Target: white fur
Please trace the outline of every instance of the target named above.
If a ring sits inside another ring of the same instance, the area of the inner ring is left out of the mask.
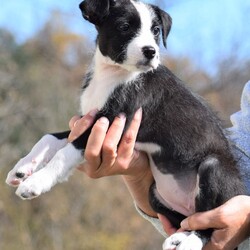
[[[134,39],[128,45],[126,53],[127,53],[126,60],[121,64],[117,64],[108,57],[103,56],[99,49],[98,45],[94,57],[94,61],[92,65],[95,69],[93,77],[89,85],[82,94],[81,99],[81,111],[83,115],[93,109],[101,109],[105,104],[108,97],[119,84],[124,83],[128,83],[138,77],[143,72],[157,68],[160,62],[159,47],[154,39],[154,36],[151,31],[152,23],[154,16],[153,12],[145,4],[132,1],[140,16],[142,26],[141,29]],[[146,46],[150,46],[154,47],[156,51],[156,55],[151,61],[149,65],[143,65],[145,58],[142,52],[142,48]]]
[[[32,175],[19,185],[18,189],[16,190],[16,194],[22,198],[27,199],[31,199],[36,197],[45,192],[49,191],[56,183],[61,182],[66,180],[71,173],[74,167],[81,162],[82,156],[81,151],[76,149],[72,144],[68,143],[65,147],[59,150],[51,160],[44,168],[37,172]]]
[[[119,84],[123,83],[127,84],[131,81],[138,77],[139,73],[137,72],[131,72],[124,69],[119,65],[114,62],[108,57],[103,56],[97,46],[96,51],[94,58],[94,62],[93,66],[95,70],[93,77],[90,84],[84,91],[81,96],[81,111],[83,115],[93,109],[97,109],[100,110],[105,104],[107,100],[110,95]]]
[[[122,64],[117,64],[108,57],[103,56],[97,46],[92,66],[95,69],[90,84],[86,87],[81,96],[80,105],[81,111],[83,115],[93,109],[102,109],[108,98],[119,84],[128,84],[139,76],[143,72],[156,69],[160,62],[159,48],[151,31],[154,14],[150,7],[142,3],[130,0],[138,11],[141,21],[141,28],[137,34],[128,45],[126,59]],[[59,140],[52,136],[46,135],[38,142],[27,156],[19,161],[12,171],[8,175],[6,182],[11,185],[19,186],[16,191],[17,195],[24,199],[32,199],[49,190],[57,183],[65,180],[76,166],[82,161],[82,151],[75,148],[71,143],[67,143],[67,139],[63,140]],[[188,215],[194,212],[194,204],[190,203],[190,200],[194,201],[194,198],[197,193],[196,187],[191,180],[191,185],[187,185],[186,190],[170,175],[164,175],[159,172],[153,163],[152,157],[150,157],[152,171],[157,184],[158,197],[168,206],[186,215]],[[179,250],[201,250],[203,245],[201,240],[195,234],[186,232],[184,233],[177,233],[168,238],[163,245],[164,250],[176,249]],[[152,143],[137,143],[135,148],[147,152],[149,155],[161,151],[160,146]],[[156,52],[155,57],[150,61],[146,59],[142,49],[147,46],[152,46]],[[15,173],[24,173],[24,178],[17,178]],[[186,192],[189,192],[192,198],[186,201]],[[184,207],[179,204],[180,200]]]
[[[142,72],[154,69],[159,65],[159,48],[155,41],[154,36],[151,30],[154,15],[151,9],[146,5],[142,3],[131,1],[139,13],[141,21],[141,29],[136,36],[129,44],[126,53],[127,60],[121,64],[116,63],[108,57],[102,55],[98,46],[97,46],[91,69],[90,70],[93,74],[90,83],[84,90],[81,97],[80,104],[81,111],[83,115],[93,109],[97,109],[101,110],[105,104],[108,98],[119,84],[128,84],[139,76]],[[30,199],[43,193],[49,190],[56,182],[61,181],[69,175],[71,169],[79,163],[82,159],[81,151],[74,148],[71,144],[67,144],[67,140],[57,140],[56,138],[46,136],[35,146],[31,153],[21,160],[9,174],[7,180],[8,184],[19,186],[16,193],[24,198]],[[151,46],[155,48],[156,52],[156,56],[149,62],[145,65],[144,60],[146,60],[141,49],[146,46]],[[160,150],[159,146],[151,144],[137,145],[149,153],[152,153]],[[17,172],[24,173],[24,178],[16,178],[15,175]],[[36,172],[39,168],[40,170]]]
[[[156,42],[153,34],[151,30],[152,25],[152,21],[154,17],[154,14],[148,6],[142,3],[138,2],[131,1],[133,5],[134,5],[140,16],[141,22],[141,28],[139,32],[135,38],[129,43],[127,50],[127,60],[123,63],[122,67],[123,67],[130,71],[134,71],[143,70],[145,71],[155,69],[157,68],[160,62],[159,47]],[[142,64],[146,61],[142,52],[142,48],[146,46],[151,46],[155,48],[156,52],[155,58],[151,60],[150,65],[146,66]]]
[[[152,154],[157,153],[161,151],[161,147],[158,145],[154,143],[142,143],[136,142],[135,146],[136,150],[143,151],[149,154]]]
[[[163,245],[163,250],[201,250],[204,244],[202,240],[193,232],[180,232],[172,235],[168,238],[165,241]]]
[[[21,159],[15,166],[8,174],[6,181],[6,183],[13,186],[17,186],[27,178],[35,172],[42,168],[46,166],[46,165],[52,158],[56,153],[56,152],[67,144],[67,139],[59,140],[55,137],[51,135],[45,135],[37,142],[28,155]],[[25,177],[21,178],[16,178],[16,173],[23,173]]]

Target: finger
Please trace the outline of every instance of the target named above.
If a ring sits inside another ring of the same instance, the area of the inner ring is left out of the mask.
[[[219,224],[217,223],[216,216],[217,211],[216,209],[208,211],[197,213],[188,217],[184,220],[181,223],[181,228],[184,230],[203,230],[211,228],[219,228]]]
[[[234,246],[230,244],[230,245],[227,244],[227,234],[224,233],[224,230],[217,230],[219,231],[214,231],[210,240],[203,248],[202,250],[211,250],[228,249],[235,249],[236,246],[237,248],[237,244],[235,245]],[[230,246],[231,245],[231,248]]]
[[[72,130],[77,121],[81,119],[81,117],[79,116],[74,116],[74,118],[73,116],[69,122],[69,128]]]
[[[109,125],[109,121],[106,117],[102,117],[95,123],[91,131],[86,147],[84,156],[87,161],[92,168],[92,172],[96,171],[99,167],[101,163],[101,153],[103,144]]]
[[[210,241],[201,249],[204,250],[218,250],[218,248],[216,248],[216,246]]]
[[[142,110],[141,108],[137,110],[133,118],[129,127],[123,136],[120,144],[118,150],[118,155],[122,158],[127,159],[133,155],[135,143],[139,129],[142,117]]]
[[[77,117],[73,117],[71,120],[70,125],[72,125],[73,126],[69,136],[68,139],[71,143],[73,141],[86,131],[93,123],[94,122],[94,118],[97,112],[97,110],[92,110],[80,119],[77,120]]]
[[[126,118],[124,114],[120,114],[119,116],[115,118],[107,133],[107,135],[103,144],[102,153],[103,162],[108,166],[114,165],[113,164],[116,159],[117,153],[117,147],[121,138],[125,126],[126,120]]]
[[[158,214],[158,217],[161,222],[163,226],[164,230],[169,236],[175,233],[176,233],[177,229],[175,227],[174,228],[170,222],[164,215]]]

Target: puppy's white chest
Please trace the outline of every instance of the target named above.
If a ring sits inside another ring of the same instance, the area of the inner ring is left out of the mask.
[[[114,84],[105,84],[105,78],[102,83],[100,80],[97,80],[93,79],[89,85],[84,91],[81,96],[80,102],[80,106],[82,115],[84,115],[91,110],[96,109],[101,110],[102,108],[105,104],[108,98],[114,90],[115,86]]]
[[[121,68],[120,66],[110,63],[108,58],[103,57],[97,47],[95,58],[95,71],[91,80],[87,87],[84,91],[81,96],[80,102],[80,106],[82,114],[83,115],[91,110],[96,109],[101,110],[104,106],[108,99],[115,89],[117,87],[122,84],[127,84],[132,81],[136,79],[140,73],[138,72],[130,72]]]

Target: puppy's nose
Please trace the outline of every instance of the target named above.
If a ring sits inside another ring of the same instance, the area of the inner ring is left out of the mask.
[[[156,54],[156,51],[154,47],[150,46],[146,46],[142,48],[142,51],[145,57],[150,60],[153,59]]]

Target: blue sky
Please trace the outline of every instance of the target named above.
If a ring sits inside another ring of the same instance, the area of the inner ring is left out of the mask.
[[[173,25],[168,42],[168,53],[178,56],[188,56],[198,65],[204,68],[208,68],[213,71],[216,64],[221,59],[236,54],[243,63],[245,58],[250,59],[250,1],[242,0],[171,0],[167,1],[157,1],[173,17]],[[46,0],[4,0],[1,2],[0,19],[0,26],[10,30],[15,36],[19,43],[25,42],[25,40],[33,36],[44,24],[49,17],[52,10],[60,10],[65,14],[65,18],[70,30],[94,37],[95,29],[90,25],[82,20],[78,6],[80,0],[62,0],[58,1]],[[145,0],[149,3],[155,1]]]

